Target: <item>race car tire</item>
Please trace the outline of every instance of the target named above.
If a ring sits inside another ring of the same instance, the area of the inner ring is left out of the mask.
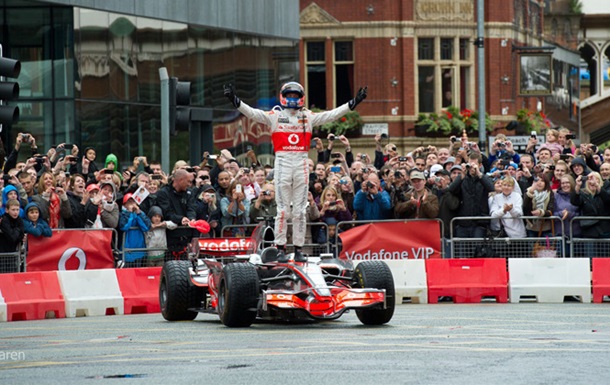
[[[188,309],[201,307],[201,303],[205,294],[204,288],[193,285],[190,279],[189,272],[190,261],[172,260],[166,262],[162,268],[159,291],[159,301],[162,315],[166,320],[171,321],[194,320],[199,313]]]
[[[218,294],[218,313],[223,324],[230,327],[248,327],[253,323],[256,317],[258,305],[260,288],[259,279],[256,268],[252,265],[248,263],[232,263],[224,266]]]
[[[395,306],[395,292],[393,276],[389,267],[384,261],[365,261],[358,264],[354,271],[354,287],[365,288],[386,289],[386,309],[379,305],[372,307],[360,309],[356,309],[357,316],[362,323],[366,325],[379,325],[384,324],[390,321],[393,315]]]

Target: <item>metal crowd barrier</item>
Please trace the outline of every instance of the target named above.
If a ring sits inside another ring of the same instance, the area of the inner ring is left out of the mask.
[[[570,222],[570,236],[568,240],[566,240],[569,244],[569,257],[577,258],[610,257],[610,234],[603,234],[601,238],[582,238],[579,233],[575,237],[574,230],[574,224],[579,223],[582,232],[582,225],[587,221],[598,221],[595,223],[591,223],[592,226],[600,226],[602,221],[610,221],[610,217],[594,216],[590,217],[584,216],[576,216]],[[610,228],[610,222],[606,225]]]
[[[457,217],[452,219],[450,228],[451,234],[450,238],[451,258],[467,258],[474,257],[478,246],[488,245],[498,257],[513,258],[525,258],[534,257],[534,246],[538,244],[546,247],[548,242],[550,249],[555,250],[557,257],[565,257],[565,247],[562,234],[565,234],[563,223],[559,217],[552,216],[542,218],[547,221],[555,220],[555,236],[516,238],[505,237],[499,238],[462,238],[456,237],[454,233],[456,228],[460,221],[485,221],[498,220],[498,218],[486,217]],[[521,216],[519,220],[534,219],[541,219],[540,217],[530,216]],[[560,225],[561,231],[558,231],[557,226],[558,221]]]
[[[10,253],[0,253],[0,274],[5,273],[14,273],[21,272],[25,271],[25,257],[26,255],[24,246],[20,248],[14,252]]]

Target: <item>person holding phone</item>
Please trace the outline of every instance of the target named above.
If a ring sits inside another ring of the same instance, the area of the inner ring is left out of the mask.
[[[367,87],[360,88],[352,100],[330,111],[315,113],[305,107],[305,91],[302,85],[296,82],[288,82],[281,87],[279,96],[280,106],[274,107],[270,112],[252,108],[238,98],[232,84],[224,85],[224,94],[236,109],[249,118],[259,123],[270,126],[275,153],[274,176],[276,183],[276,199],[278,206],[278,214],[275,221],[275,242],[278,248],[278,261],[287,262],[288,258],[285,252],[285,248],[287,241],[287,221],[292,218],[293,226],[293,242],[295,246],[294,261],[303,263],[307,260],[301,251],[305,241],[306,229],[307,192],[309,183],[309,174],[307,161],[313,127],[339,119],[353,109],[367,97]]]
[[[40,217],[46,221],[52,229],[61,228],[65,228],[64,221],[72,216],[72,212],[68,197],[64,188],[56,185],[58,184],[52,172],[45,171],[40,176],[38,184],[38,194],[33,196],[31,200],[38,204],[40,213]]]

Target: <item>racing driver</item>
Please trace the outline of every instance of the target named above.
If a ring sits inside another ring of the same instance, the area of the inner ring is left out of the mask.
[[[275,242],[278,249],[278,262],[288,262],[285,247],[287,240],[287,220],[292,218],[293,228],[293,240],[295,247],[294,262],[305,262],[307,259],[301,250],[305,240],[307,196],[309,182],[308,153],[310,147],[312,128],[340,118],[355,107],[367,97],[367,87],[359,89],[354,99],[332,110],[315,113],[304,107],[305,91],[301,84],[294,82],[288,82],[282,86],[279,97],[281,106],[276,106],[269,111],[252,108],[238,98],[231,83],[224,86],[224,94],[238,110],[248,118],[271,127],[272,139],[275,152],[274,175],[276,186],[277,215],[275,219]]]

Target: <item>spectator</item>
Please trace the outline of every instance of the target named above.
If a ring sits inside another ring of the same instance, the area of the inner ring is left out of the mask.
[[[18,250],[24,238],[24,224],[22,219],[20,216],[20,205],[18,200],[11,199],[5,205],[6,209],[4,214],[0,218],[0,253],[12,253]],[[12,271],[0,271],[1,272],[14,272]]]
[[[571,203],[580,208],[581,216],[586,217],[591,217],[608,216],[610,204],[610,196],[607,191],[602,188],[602,180],[600,175],[596,172],[592,172],[587,176],[579,175],[576,181],[574,191],[571,195]],[[597,239],[606,238],[610,238],[610,223],[606,220],[600,220],[593,218],[580,220],[581,232],[583,237]],[[599,256],[596,243],[587,243],[585,246],[585,257],[595,257]],[[585,187],[581,188],[584,182]]]
[[[260,195],[251,202],[249,214],[250,218],[250,223],[256,223],[260,221],[260,218],[270,217],[275,218],[277,214],[277,204],[275,201],[275,191],[273,183],[265,183],[262,188]]]
[[[228,190],[231,184],[231,176],[229,172],[225,171],[221,171],[218,175],[217,181],[217,185],[213,187],[216,189],[217,201],[219,202],[225,197],[227,196]]]
[[[553,215],[562,219],[557,221],[555,226],[557,235],[563,235],[565,239],[570,239],[570,234],[574,237],[580,237],[581,233],[580,228],[580,224],[578,220],[572,222],[572,219],[580,215],[580,208],[577,206],[571,203],[571,196],[575,189],[575,182],[571,175],[563,175],[560,179],[560,188],[555,193],[555,207],[553,213]],[[572,228],[570,232],[570,225]]]
[[[553,193],[550,187],[550,181],[546,175],[542,174],[535,177],[533,185],[528,188],[524,197],[523,215],[528,216],[532,216],[539,217],[539,219],[526,219],[526,228],[528,237],[550,236],[554,236],[551,231],[551,221],[544,220],[542,218],[551,216],[554,211],[555,206]]]
[[[566,128],[561,128],[557,131],[559,131],[558,143],[563,147],[563,154],[574,154],[577,148],[572,140],[576,137],[571,132],[571,131]]]
[[[396,218],[415,218],[417,219],[422,218],[429,219],[438,217],[439,211],[439,204],[437,196],[431,192],[426,187],[426,177],[421,171],[416,170],[411,172],[410,176],[411,184],[413,188],[411,191],[405,194],[403,199],[398,202],[395,207],[395,214]]]
[[[336,251],[337,251],[336,247],[332,247],[337,244],[336,240],[336,235],[340,232],[338,228],[338,222],[335,218],[331,217],[326,217],[323,221],[327,226],[319,228],[318,243],[323,245],[329,243],[331,246],[331,249],[336,258]]]
[[[30,134],[26,133],[18,133],[16,139],[15,145],[8,157],[7,157],[3,167],[4,173],[8,173],[9,170],[16,167],[20,149],[23,144],[29,144],[31,152],[30,156],[33,157],[38,154],[38,150],[35,137]]]
[[[557,191],[560,187],[560,181],[562,177],[568,173],[568,165],[562,160],[558,160],[555,165],[553,171],[552,169],[553,173],[551,179],[551,188],[553,191]]]
[[[492,217],[500,219],[499,228],[491,229],[498,231],[503,227],[506,234],[509,238],[526,238],[526,229],[521,218],[523,215],[523,200],[520,194],[515,191],[515,180],[509,177],[501,180],[501,193],[496,194],[489,199],[490,214]]]
[[[177,228],[177,225],[171,221],[164,221],[161,208],[157,206],[152,206],[149,211],[148,215],[151,223],[149,231],[145,233],[146,247],[149,249],[147,257],[147,267],[163,266],[165,254],[167,247],[166,229],[169,230],[173,230]]]
[[[449,191],[460,199],[461,203],[457,213],[458,217],[466,217],[489,216],[488,194],[494,190],[494,186],[491,178],[482,172],[481,157],[479,153],[472,151],[469,156],[469,163],[462,165],[462,173],[456,175],[456,177],[449,186]],[[485,220],[462,220],[456,223],[456,228],[455,233],[458,238],[484,238],[487,233],[489,223]]]
[[[459,198],[450,192],[448,188],[451,182],[450,173],[446,170],[441,170],[436,173],[435,180],[435,184],[431,191],[436,195],[438,200],[439,210],[438,218],[442,219],[443,229],[443,237],[445,254],[445,258],[451,258],[451,251],[449,241],[451,233],[450,229],[451,225],[451,221],[455,216],[460,203]]]
[[[105,160],[104,167],[106,169],[114,171],[118,171],[118,167],[119,163],[118,164],[118,159],[115,154],[110,153],[112,154],[108,154]]]
[[[340,198],[336,189],[331,186],[327,186],[324,190],[320,198],[319,211],[320,209],[320,220],[326,222],[326,219],[330,217],[334,218],[337,222],[348,221],[352,221],[352,215],[346,207],[344,201]]]
[[[86,177],[86,180],[90,180],[95,179],[95,174],[99,171],[96,162],[95,164],[96,154],[96,150],[92,147],[85,147],[83,156],[80,164],[78,168],[77,172]]]
[[[150,230],[151,222],[147,215],[143,213],[131,193],[126,193],[123,198],[123,207],[120,215],[119,224],[119,228],[124,234],[124,241],[123,246],[125,267],[142,267],[146,265],[145,261],[146,251],[133,251],[125,252],[125,249],[142,249],[146,248],[145,233]]]
[[[63,187],[57,185],[55,177],[51,172],[45,171],[40,176],[38,184],[38,194],[32,197],[32,200],[38,204],[41,218],[48,222],[51,229],[64,228],[64,220],[71,217],[72,213],[67,194]]]
[[[42,236],[47,237],[52,237],[52,231],[51,229],[44,219],[40,218],[40,212],[38,206],[35,202],[31,202],[26,206],[25,210],[26,214],[24,220],[24,232],[33,236],[40,237]]]
[[[210,231],[208,234],[209,237],[220,237],[220,215],[221,217],[220,208],[217,199],[216,192],[213,186],[208,184],[209,185],[202,185],[199,190],[201,192],[197,197],[195,211],[197,220],[205,220],[210,226]]]
[[[356,220],[367,221],[389,219],[392,217],[391,212],[392,208],[389,194],[385,190],[381,189],[379,179],[377,175],[373,173],[369,173],[367,181],[362,183],[362,189],[356,193],[354,200],[354,208],[356,212]]]
[[[157,205],[161,208],[165,218],[175,223],[179,226],[187,226],[191,220],[196,219],[196,207],[195,198],[190,189],[194,176],[185,170],[179,169],[174,172],[171,184],[163,187],[157,195]],[[187,258],[186,248],[193,236],[193,231],[189,228],[179,228],[167,233],[167,240],[168,250],[173,253],[177,257],[183,259]]]
[[[354,194],[354,188],[352,180],[349,176],[343,176],[339,181],[339,190],[340,196],[349,212],[353,214],[354,210],[353,206]]]
[[[94,223],[94,227],[99,228],[109,228],[116,229],[119,223],[120,210],[118,205],[116,202],[116,187],[114,183],[109,181],[101,182],[99,186],[100,190],[91,200],[94,205],[97,206],[97,213],[96,220],[97,224]],[[99,220],[98,222],[97,216],[99,216]]]
[[[584,159],[581,157],[576,157],[571,161],[570,168],[571,172],[571,176],[576,180],[581,176],[582,176],[581,180],[583,184],[579,187],[584,187],[584,181],[586,181],[586,176],[591,172],[587,166]]]
[[[20,202],[17,188],[10,184],[5,186],[2,192],[2,204],[0,207],[0,216],[5,214],[8,209],[7,204],[10,200],[15,200],[18,202]],[[24,212],[20,205],[19,211],[19,215],[22,219],[24,216]]]
[[[308,201],[306,209],[306,220],[307,224],[306,228],[305,243],[309,244],[313,243],[317,241],[317,231],[318,227],[310,225],[315,222],[320,218],[320,214],[318,206],[315,201],[312,193],[308,191]]]
[[[539,155],[542,149],[547,149],[551,152],[551,156],[558,155],[563,153],[564,148],[559,142],[559,131],[553,129],[549,129],[546,133],[546,143],[542,144],[538,151]]]
[[[65,219],[64,223],[66,228],[85,228],[87,221],[86,206],[90,197],[88,192],[85,187],[85,179],[83,175],[79,174],[75,174],[70,177],[69,188],[66,194],[67,194],[72,214],[70,218]]]
[[[245,227],[239,227],[238,225],[248,224],[249,222],[250,201],[247,200],[243,191],[243,186],[237,182],[233,182],[228,189],[227,196],[220,201],[221,215],[221,224],[223,229],[227,226],[231,226],[230,231],[231,236],[244,237],[246,232]]]

